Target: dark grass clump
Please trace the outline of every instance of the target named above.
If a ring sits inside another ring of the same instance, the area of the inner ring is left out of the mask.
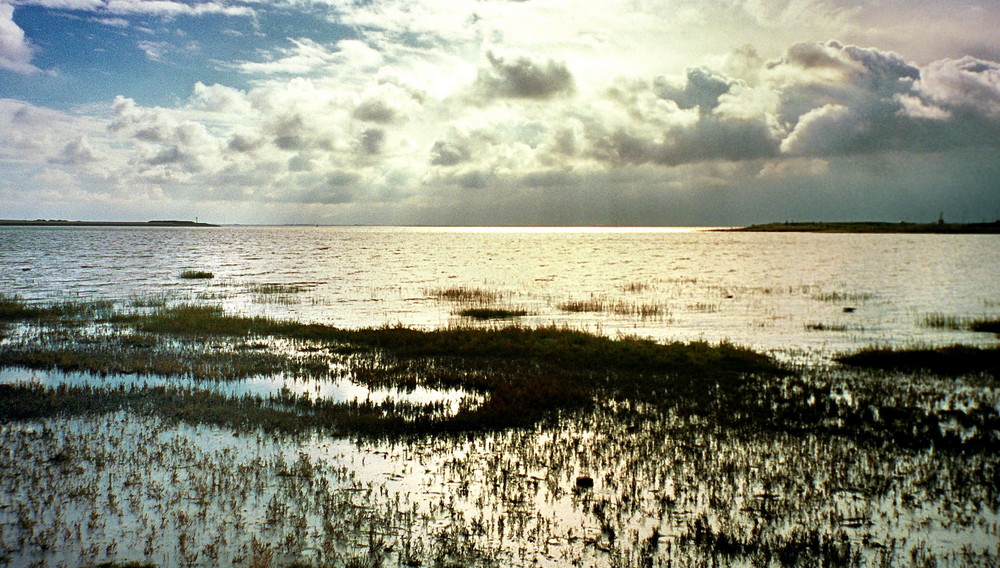
[[[478,320],[509,319],[526,316],[528,311],[519,309],[491,308],[468,308],[457,312],[460,316]]]
[[[836,360],[847,365],[873,369],[908,371],[926,370],[945,375],[956,375],[980,372],[987,372],[996,377],[1000,372],[1000,347],[982,348],[958,345],[932,349],[908,349],[870,348],[851,354],[839,356]]]
[[[969,329],[978,332],[984,332],[1000,334],[1000,319],[984,319],[974,321],[969,324]]]
[[[63,318],[84,317],[93,317],[114,309],[114,301],[97,301],[80,303],[66,302],[47,306],[31,305],[18,296],[10,296],[0,295],[0,321],[51,320]]]
[[[741,373],[779,373],[783,372],[767,355],[727,343],[717,345],[701,342],[663,344],[640,338],[614,339],[556,326],[533,328],[516,326],[482,329],[460,327],[428,331],[399,327],[388,327],[351,330],[324,325],[227,314],[218,306],[182,305],[148,314],[129,314],[118,317],[116,321],[134,325],[140,332],[190,335],[214,335],[238,337],[252,335],[281,337],[335,343],[343,351],[383,350],[399,356],[446,356],[479,357],[555,362],[575,369],[592,370],[611,369],[692,374],[700,376]]]
[[[21,298],[15,295],[14,296],[0,295],[0,321],[4,321],[30,319],[44,315],[45,310],[41,308],[30,306]]]
[[[180,274],[180,278],[185,279],[210,279],[214,278],[214,274],[212,272],[196,270],[185,270]]]

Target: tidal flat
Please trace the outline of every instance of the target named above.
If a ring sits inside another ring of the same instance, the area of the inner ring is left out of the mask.
[[[216,304],[158,301],[39,304],[8,296],[0,300],[0,559],[11,566],[816,566],[996,566],[1000,560],[1000,399],[995,347],[980,348],[959,367],[923,365],[930,350],[881,350],[870,365],[865,350],[843,354],[844,362],[800,365],[728,342],[664,342],[623,335],[613,338],[558,325],[528,327],[508,320],[423,330],[402,326],[348,329],[227,311]]]

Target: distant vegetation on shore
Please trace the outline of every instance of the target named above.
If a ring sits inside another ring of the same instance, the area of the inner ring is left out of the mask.
[[[1000,220],[988,223],[920,223],[900,222],[896,223],[882,222],[785,222],[751,225],[746,227],[729,229],[733,231],[750,232],[816,232],[839,233],[925,233],[948,234],[1000,234]]]
[[[106,226],[149,227],[214,227],[218,225],[193,221],[177,220],[156,220],[141,222],[119,221],[85,221],[51,220],[38,219],[34,220],[22,220],[0,219],[0,226],[81,226],[85,227]]]

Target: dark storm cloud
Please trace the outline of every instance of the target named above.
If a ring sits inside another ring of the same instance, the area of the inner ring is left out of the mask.
[[[777,155],[778,145],[765,123],[751,120],[727,120],[710,117],[701,119],[692,127],[675,129],[667,132],[662,137],[652,138],[620,130],[594,143],[597,155],[622,163],[636,164],[651,163],[669,166],[712,160],[740,161]]]
[[[504,57],[491,52],[486,53],[490,67],[481,71],[477,80],[476,90],[484,96],[535,99],[547,99],[572,93],[575,89],[575,83],[572,75],[564,63],[549,60],[544,62],[534,61],[526,56]]]
[[[780,95],[779,119],[793,128],[782,143],[782,150],[788,154],[821,156],[889,150],[936,151],[967,146],[1000,144],[1000,72],[996,63],[966,58],[960,61],[947,60],[929,65],[923,70],[906,62],[894,53],[828,42],[824,44],[794,46],[783,60],[769,64],[769,71],[781,80],[777,84]]]

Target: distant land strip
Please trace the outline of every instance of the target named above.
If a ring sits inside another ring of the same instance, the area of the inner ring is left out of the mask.
[[[882,222],[788,222],[761,224],[725,230],[731,231],[750,232],[793,232],[834,233],[922,233],[945,234],[1000,234],[1000,221],[985,223],[920,223],[900,222],[896,223]]]
[[[220,225],[180,220],[157,220],[141,222],[97,221],[40,220],[10,220],[0,219],[0,226],[59,226],[82,227],[216,227]]]

